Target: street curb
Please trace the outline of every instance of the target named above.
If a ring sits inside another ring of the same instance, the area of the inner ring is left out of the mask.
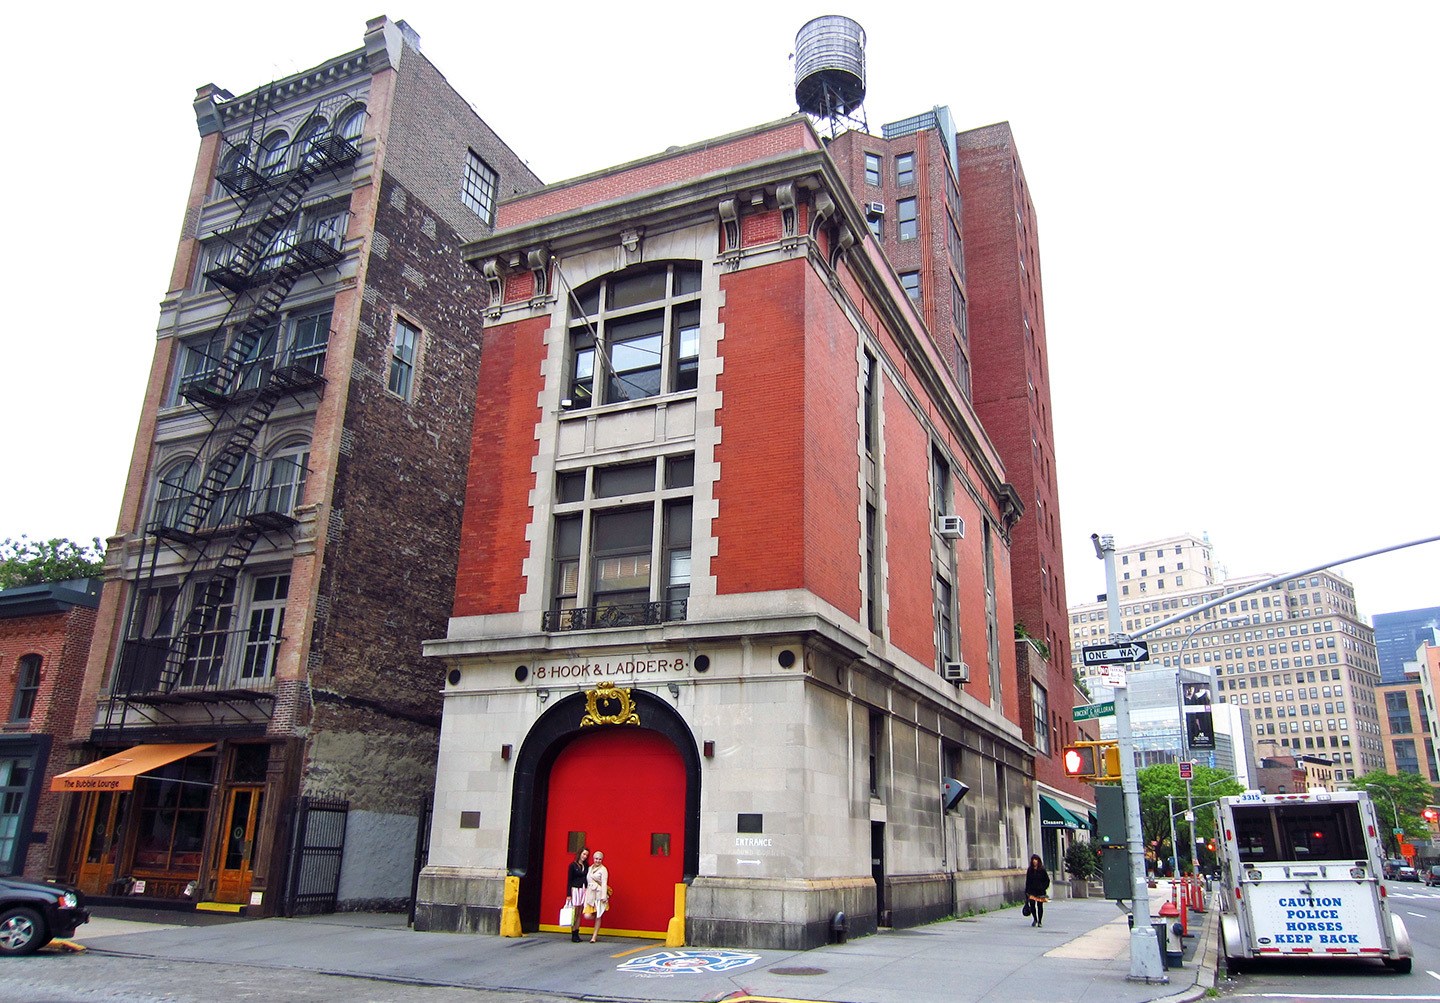
[[[1203,998],[1217,983],[1218,930],[1219,908],[1212,895],[1210,906],[1204,915],[1204,920],[1198,935],[1199,939],[1193,962],[1195,974],[1192,986],[1169,995],[1153,999],[1150,1003],[1188,1003]]]

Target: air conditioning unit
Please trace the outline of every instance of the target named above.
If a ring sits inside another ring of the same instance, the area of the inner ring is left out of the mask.
[[[944,662],[942,669],[942,676],[945,680],[959,684],[969,683],[970,673],[968,665],[963,662]]]
[[[866,204],[866,214],[870,217],[880,217],[885,215],[885,204],[882,202],[873,201]]]
[[[940,515],[937,521],[938,534],[947,539],[958,539],[963,538],[965,529],[963,517],[955,515]]]

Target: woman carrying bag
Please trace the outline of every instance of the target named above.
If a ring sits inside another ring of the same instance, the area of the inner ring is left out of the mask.
[[[1032,916],[1032,927],[1043,927],[1043,914],[1051,879],[1039,855],[1032,855],[1025,882],[1026,906]]]
[[[585,903],[589,852],[587,848],[581,847],[568,867],[567,881],[568,896],[565,908],[570,911],[571,940],[576,943],[580,942],[579,930],[582,910]],[[563,918],[561,925],[565,925]]]

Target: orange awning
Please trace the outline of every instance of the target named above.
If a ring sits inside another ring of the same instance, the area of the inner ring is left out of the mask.
[[[54,791],[78,792],[91,791],[132,791],[137,776],[193,754],[213,747],[214,742],[186,744],[142,744],[58,775],[53,778],[50,789]]]

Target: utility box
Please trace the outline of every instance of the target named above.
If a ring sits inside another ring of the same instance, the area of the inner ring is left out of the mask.
[[[1102,878],[1105,898],[1113,900],[1129,899],[1134,895],[1126,832],[1126,818],[1123,790],[1117,786],[1096,786],[1097,826],[1096,836],[1099,844],[1102,869]]]

